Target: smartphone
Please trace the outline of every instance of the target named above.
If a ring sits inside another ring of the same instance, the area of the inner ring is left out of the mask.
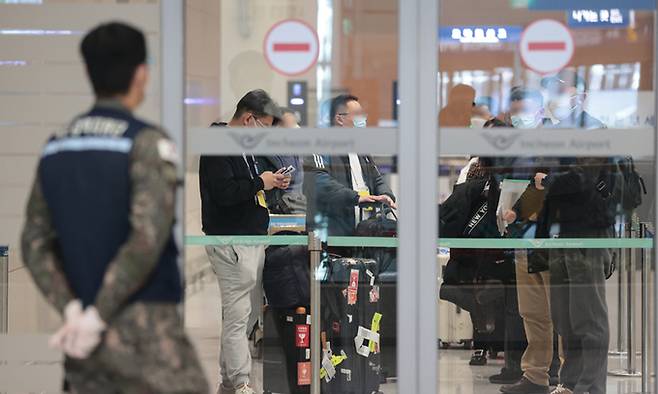
[[[291,176],[296,170],[294,166],[290,165],[281,172],[284,176]]]

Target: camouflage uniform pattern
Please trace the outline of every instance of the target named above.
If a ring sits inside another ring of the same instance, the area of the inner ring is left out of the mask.
[[[158,146],[167,136],[161,129],[145,129],[135,138],[131,156],[130,176],[131,180],[131,233],[109,265],[95,303],[101,317],[110,327],[104,341],[91,358],[83,361],[67,362],[66,371],[77,392],[125,392],[192,393],[207,392],[206,381],[193,349],[184,334],[181,321],[176,312],[177,304],[128,304],[130,297],[143,286],[156,266],[160,255],[171,234],[174,219],[177,176],[176,163],[163,159]],[[27,206],[26,221],[22,235],[22,252],[24,261],[36,284],[47,300],[62,314],[67,303],[75,298],[57,256],[57,237],[52,224],[50,213],[37,176]],[[101,105],[122,109],[117,102],[105,102]],[[95,384],[100,389],[86,390]],[[94,374],[88,365],[98,369]]]
[[[208,387],[193,347],[186,337],[181,320],[174,304],[135,303],[130,305],[117,315],[105,333],[104,340],[89,358],[84,360],[67,359],[65,363],[66,377],[71,386],[72,393],[127,393],[208,393]]]

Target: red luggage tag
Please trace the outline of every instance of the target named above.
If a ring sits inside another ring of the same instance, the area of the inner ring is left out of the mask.
[[[309,326],[301,324],[297,324],[296,327],[296,332],[295,339],[296,347],[305,348],[309,347],[310,345],[309,330]]]
[[[348,288],[348,299],[347,301],[348,305],[355,305],[357,301],[357,297],[359,278],[359,271],[355,269],[352,269],[350,275],[350,280]]]
[[[297,386],[305,386],[311,384],[311,362],[298,362],[297,373],[298,371],[297,382]]]

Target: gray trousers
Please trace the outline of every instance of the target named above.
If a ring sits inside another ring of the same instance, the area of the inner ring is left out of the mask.
[[[551,282],[550,300],[552,318],[556,330],[561,337],[564,354],[564,359],[560,372],[560,383],[577,393],[604,394],[606,390],[609,332],[607,309],[605,294],[605,270],[612,260],[610,249],[552,249],[549,254],[549,259]],[[613,236],[606,231],[574,235],[561,235],[562,238],[600,238]]]
[[[262,282],[262,273],[265,255],[263,246],[249,246],[235,245],[233,246],[207,246],[206,250],[213,270],[217,277],[220,289],[222,309],[222,325],[220,359],[220,372],[224,386],[229,387],[235,387],[249,382],[249,376],[251,372],[251,355],[249,350],[247,334],[257,322],[262,312],[263,301]]]

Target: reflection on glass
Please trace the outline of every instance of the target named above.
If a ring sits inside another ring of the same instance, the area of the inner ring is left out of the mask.
[[[507,128],[473,133],[506,156],[474,156],[466,139],[461,151],[466,156],[442,157],[439,163],[440,238],[459,239],[459,247],[439,248],[439,261],[443,268],[439,307],[439,322],[457,322],[455,326],[441,324],[438,335],[445,348],[474,343],[469,364],[475,368],[465,378],[473,392],[538,393],[623,393],[622,385],[635,384],[624,378],[608,377],[608,371],[622,367],[627,377],[635,374],[633,356],[620,361],[607,355],[614,348],[634,354],[640,333],[631,322],[638,321],[640,304],[633,297],[637,285],[646,289],[649,283],[627,267],[640,261],[650,264],[633,245],[641,235],[637,229],[654,221],[654,196],[650,192],[654,177],[654,159],[632,152],[614,157],[596,156],[584,149],[580,155],[564,154],[563,148],[573,143],[564,130],[587,134],[593,144],[611,144],[600,130],[654,127],[653,58],[654,12],[604,7],[597,9],[548,10],[537,2],[513,1],[492,10],[468,9],[458,1],[441,2],[439,93],[439,126],[480,129]],[[441,354],[440,392],[452,392],[451,376],[465,372],[447,362],[464,359],[450,349]],[[560,22],[550,36],[533,37],[532,28]],[[546,144],[546,153],[538,157],[529,152],[527,143]],[[501,351],[504,355],[503,368],[491,366]],[[478,371],[489,378],[478,382]],[[547,140],[563,134],[566,140]],[[516,145],[514,138],[526,138]]]

